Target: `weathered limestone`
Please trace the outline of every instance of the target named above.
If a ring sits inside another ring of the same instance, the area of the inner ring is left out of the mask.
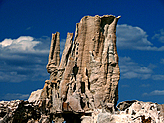
[[[36,100],[39,100],[41,96],[42,90],[43,89],[39,89],[39,90],[32,92],[28,100],[30,102],[32,102]]]
[[[58,32],[54,33],[56,34],[52,34],[51,46],[50,47],[49,58],[47,66],[47,70],[49,74],[50,72],[50,80],[51,82],[55,82],[57,80],[57,76],[56,75],[58,71],[57,70],[59,66],[60,60],[60,33]]]
[[[79,120],[82,114],[87,113],[91,114],[96,109],[100,109],[113,111],[118,99],[118,83],[120,75],[118,63],[118,57],[116,45],[116,28],[117,22],[120,17],[116,17],[112,15],[108,15],[100,16],[96,15],[95,17],[88,16],[83,17],[80,22],[76,24],[76,28],[75,35],[73,41],[73,33],[69,33],[68,32],[64,50],[60,61],[60,36],[59,31],[52,35],[52,39],[50,49],[49,58],[47,66],[47,70],[50,74],[50,79],[46,80],[44,88],[40,91],[40,95],[39,100],[46,100],[46,106],[51,113],[55,115],[54,122],[62,121],[62,118],[67,119],[68,115],[65,115],[65,112],[69,113],[74,112],[78,115],[79,119],[75,119],[75,123]],[[29,99],[29,101],[36,97],[34,93]]]
[[[97,123],[129,123],[127,122],[132,123],[163,123],[164,121],[163,109],[162,105],[160,105],[156,103],[149,102],[145,102],[134,100],[136,101],[127,101],[119,103],[117,107],[120,111],[116,111],[116,112],[112,114],[110,113],[99,113],[98,116]]]
[[[79,115],[74,113],[52,114],[49,112],[48,108],[44,107],[46,106],[45,101],[41,100],[31,102],[18,100],[15,100],[11,101],[0,101],[0,123],[51,123],[53,119],[54,123],[61,123],[65,121],[68,123],[73,123],[71,122],[80,123],[110,123],[140,123],[163,123],[164,121],[164,115],[163,113],[164,109],[163,105],[158,104],[156,103],[148,102],[136,101],[138,100],[130,101],[126,101],[119,103],[117,107],[119,111],[108,112],[104,112],[107,110],[98,109],[93,111],[91,115],[83,113],[84,114]]]
[[[118,56],[116,46],[116,28],[117,22],[119,18],[111,15],[106,15],[101,17],[97,15],[95,17],[87,16],[83,17],[80,22],[76,24],[75,38],[73,42],[73,34],[68,32],[65,47],[60,64],[59,63],[59,34],[58,32],[52,35],[52,40],[50,49],[49,60],[47,67],[48,72],[50,73],[50,77],[49,84],[47,84],[47,91],[49,96],[45,97],[51,100],[52,104],[51,112],[55,112],[70,111],[81,112],[92,111],[97,108],[101,109],[104,104],[112,103],[112,104],[116,105],[118,98],[118,83],[120,75],[118,63]]]
[[[42,104],[45,102],[39,101],[35,101],[31,102],[18,100],[14,100],[12,101],[0,101],[0,123],[49,123],[50,121],[50,117],[46,113],[44,105],[46,104]],[[42,122],[43,120],[48,122]]]

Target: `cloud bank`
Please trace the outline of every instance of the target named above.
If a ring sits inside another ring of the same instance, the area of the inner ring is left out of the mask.
[[[157,66],[150,64],[148,66],[144,66],[140,65],[132,60],[130,57],[128,57],[124,56],[126,57],[122,57],[118,58],[121,59],[118,61],[120,61],[119,63],[120,67],[121,79],[133,79],[135,78],[143,80],[147,79],[151,79],[156,81],[163,80],[164,80],[164,75],[162,74],[154,74],[153,68],[154,68]]]
[[[120,57],[120,65],[121,79],[130,79],[135,78],[142,79],[146,79],[150,78],[153,71],[151,68],[152,67],[147,66],[149,67],[139,65],[139,64],[134,62],[130,57]]]
[[[22,36],[17,39],[6,39],[0,43],[0,46],[1,44],[2,48],[5,48],[16,51],[29,51],[29,52],[33,51],[33,52],[35,51],[34,48],[37,44],[42,43],[39,41],[34,41],[34,38],[29,36]]]
[[[29,94],[25,94],[15,93],[6,93],[8,94],[4,94],[1,98],[1,100],[5,100],[7,101],[14,100],[18,100],[16,99],[21,100],[27,100],[29,96]]]
[[[123,49],[139,50],[148,51],[164,51],[164,46],[158,47],[154,46],[149,40],[148,42],[148,36],[144,30],[139,27],[135,27],[125,24],[121,24],[123,25],[117,25],[117,44],[118,48]],[[160,40],[160,42],[164,43],[164,32],[163,30],[159,32],[161,33],[159,34],[155,34],[157,35],[153,36],[153,39],[158,38],[156,39]]]
[[[51,42],[49,37],[45,36],[43,36],[40,38],[36,38],[29,36],[20,36],[19,38],[15,39],[11,39],[7,38],[0,42],[0,67],[1,65],[0,72],[0,82],[14,82],[33,81],[44,81],[44,80],[49,78],[49,75],[46,70],[46,66],[48,58],[50,43]],[[65,41],[63,38],[61,41],[61,52],[63,51],[65,43]]]
[[[33,37],[29,36],[20,36],[20,37],[16,39],[12,39],[8,38],[10,39],[7,38],[3,40],[0,44],[0,49],[7,52],[19,53],[17,52],[24,53],[48,53],[49,51],[45,46],[44,49],[39,48],[39,46],[43,45],[44,47],[45,43],[46,42],[42,42],[45,40],[50,38],[46,37],[47,38],[43,37],[39,39],[34,39]]]
[[[1,42],[0,43],[0,67],[1,65],[0,72],[0,82],[13,82],[32,81],[43,81],[47,78],[48,74],[45,67],[47,63],[48,56],[49,50],[50,38],[45,36],[42,37],[38,39],[36,39],[30,36],[22,36],[16,39],[5,39]]]
[[[160,96],[164,95],[164,90],[155,90],[149,93],[143,93],[143,96]]]

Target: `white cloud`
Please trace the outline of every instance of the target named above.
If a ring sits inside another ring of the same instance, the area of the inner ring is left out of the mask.
[[[0,76],[1,74],[0,78],[0,82],[6,81],[7,82],[19,82],[27,80],[27,77],[28,76],[19,74],[15,71],[11,71],[13,72],[0,72]]]
[[[6,39],[0,43],[1,46],[2,44],[2,47],[6,47],[11,45],[13,41],[12,39]]]
[[[164,29],[162,29],[158,31],[152,38],[152,39],[156,39],[161,42],[164,43]]]
[[[43,81],[49,77],[49,75],[46,70],[46,66],[48,58],[49,49],[50,45],[50,38],[46,36],[44,36],[38,39],[36,39],[30,36],[22,36],[17,39],[6,39],[1,42],[0,43],[0,82],[14,82],[33,81]]]
[[[149,66],[145,66],[139,65],[140,64],[134,62],[130,57],[120,57],[119,63],[121,76],[121,79],[134,79],[132,78],[145,79],[143,80],[148,79],[150,79],[158,81],[160,80],[164,80],[164,75],[160,74],[162,75],[158,74],[160,75],[157,74],[154,74],[153,70],[156,66],[152,64],[147,65]],[[143,84],[142,88],[144,86]]]
[[[141,95],[146,96],[155,96],[164,95],[164,90],[155,90],[149,93],[144,93]]]
[[[14,65],[16,66],[8,65],[8,64],[1,68],[0,71],[0,82],[12,82],[17,83],[25,81],[43,81],[43,83],[45,79],[48,79],[49,75],[47,72],[46,67],[45,68],[46,64],[45,62],[45,65],[40,65],[40,63],[33,63],[29,65],[24,64],[26,65]],[[6,70],[4,69],[9,68]]]
[[[0,44],[2,47],[3,48],[9,49],[15,51],[27,51],[25,52],[29,51],[31,51],[29,52],[35,51],[34,48],[34,47],[40,43],[42,42],[39,41],[35,41],[33,37],[27,36],[22,36],[17,39],[4,39]]]
[[[141,87],[150,87],[150,84],[142,84]]]
[[[139,27],[135,27],[125,24],[121,24],[123,25],[117,25],[117,44],[118,48],[123,49],[141,50],[146,50],[150,51],[148,50],[155,51],[164,51],[164,46],[159,47],[155,47],[147,38],[148,36],[144,30]]]
[[[15,93],[8,93],[4,95],[1,97],[1,100],[27,100],[29,96],[29,94],[25,94]]]
[[[36,38],[29,36],[20,36],[19,38],[15,39],[5,39],[1,42],[0,43],[0,82],[14,82],[33,81],[44,81],[44,80],[49,78],[49,73],[47,73],[46,67],[47,63],[50,45],[51,41],[50,42],[50,37],[44,36],[40,37],[42,38]],[[61,53],[64,49],[65,41],[63,38],[60,43],[61,49],[60,47]]]
[[[137,47],[138,50],[142,50],[155,51],[164,51],[164,46],[162,46],[158,48],[156,47],[147,46],[143,47]]]
[[[152,78],[154,80],[164,80],[164,75],[153,75]]]
[[[129,79],[135,78],[142,79],[147,79],[151,77],[152,72],[153,72],[151,67],[148,66],[148,67],[143,66],[139,65],[136,63],[132,61],[130,57],[120,57],[120,67],[121,75],[121,79],[126,79],[124,78]]]

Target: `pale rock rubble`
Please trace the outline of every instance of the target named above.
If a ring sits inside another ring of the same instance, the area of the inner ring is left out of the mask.
[[[35,122],[39,122],[40,121],[44,119],[40,116],[46,115],[44,108],[41,104],[42,104],[41,101],[34,101],[31,103],[27,101],[19,100],[15,100],[11,101],[0,101],[0,123],[28,123],[26,122],[30,123],[30,121],[33,121],[33,123]]]
[[[122,102],[117,105],[117,109],[120,111],[116,111],[113,113],[108,113],[110,112],[104,113],[99,113],[98,116],[97,123],[131,123],[163,123],[164,121],[163,109],[163,105],[160,105],[156,103],[148,102],[144,102],[135,100],[133,101],[126,101]]]
[[[120,102],[117,106],[116,109],[118,110],[113,110],[112,104],[111,107],[105,107],[102,109],[97,109],[93,110],[91,114],[84,113],[79,116],[78,114],[74,114],[74,115],[69,113],[64,115],[68,115],[70,117],[64,118],[61,117],[63,116],[58,114],[55,118],[54,115],[55,114],[51,114],[48,108],[45,107],[46,103],[46,101],[39,100],[37,101],[30,102],[28,101],[14,100],[12,101],[0,101],[0,123],[49,123],[53,120],[55,119],[57,123],[62,123],[62,122],[67,120],[68,123],[71,122],[80,123],[163,123],[164,121],[164,107],[163,103],[162,105],[156,103],[148,102],[136,101],[138,100]],[[77,118],[79,118],[79,121],[77,121]]]

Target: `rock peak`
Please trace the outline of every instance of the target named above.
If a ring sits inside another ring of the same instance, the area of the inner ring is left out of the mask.
[[[120,77],[120,73],[118,63],[118,57],[116,45],[116,28],[117,22],[120,17],[116,17],[112,15],[105,15],[101,16],[95,15],[97,16],[86,16],[81,19],[79,23],[76,24],[76,28],[75,35],[73,41],[73,33],[68,33],[65,45],[65,48],[62,55],[61,62],[59,54],[60,50],[60,42],[59,33],[52,34],[52,39],[50,49],[49,58],[47,66],[47,70],[50,74],[50,79],[46,81],[45,86],[43,90],[41,98],[48,101],[47,103],[50,104],[50,112],[58,114],[58,113],[71,112],[75,112],[78,114],[83,113],[92,112],[96,109],[102,109],[104,106],[109,104],[115,106],[117,102],[118,98],[118,82]]]

